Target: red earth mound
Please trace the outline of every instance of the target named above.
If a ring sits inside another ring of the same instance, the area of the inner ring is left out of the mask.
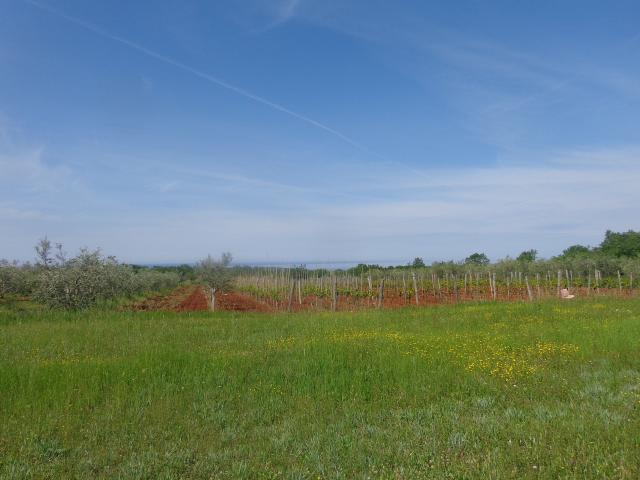
[[[141,301],[132,304],[126,307],[126,309],[138,311],[176,311],[181,304],[191,293],[194,287],[190,286],[183,286],[176,289],[168,294],[153,295]]]
[[[220,308],[222,310],[248,312],[269,312],[273,311],[271,307],[264,303],[257,301],[250,297],[244,294],[236,292],[229,292],[217,296],[216,301],[216,308]]]

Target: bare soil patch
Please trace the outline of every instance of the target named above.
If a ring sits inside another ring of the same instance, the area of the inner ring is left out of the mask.
[[[222,310],[248,312],[270,312],[274,310],[268,305],[262,302],[260,302],[242,293],[234,292],[228,292],[217,296],[216,300],[217,304],[216,307]]]
[[[205,311],[209,310],[209,299],[201,286],[197,285],[186,286],[180,287],[168,294],[162,295],[155,295],[141,301],[128,306],[127,310],[144,311],[172,311],[176,312]],[[270,312],[274,310],[271,307],[244,294],[236,292],[229,292],[216,295],[216,310],[248,312]]]

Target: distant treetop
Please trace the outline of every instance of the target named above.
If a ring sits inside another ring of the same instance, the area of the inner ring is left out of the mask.
[[[574,257],[591,253],[590,248],[582,245],[577,244],[569,247],[563,251],[562,256],[567,257]]]
[[[532,250],[523,251],[517,258],[518,261],[523,262],[533,262],[536,260],[538,251],[534,249],[530,249]]]
[[[411,265],[414,268],[422,268],[426,266],[422,258],[418,257],[416,257],[413,261]]]
[[[481,265],[486,265],[490,263],[490,261],[486,254],[482,253],[473,253],[465,259],[464,263],[466,264]]]
[[[616,257],[635,257],[640,256],[640,233],[632,230],[622,233],[614,232],[608,229],[605,234],[605,238],[601,244],[600,249],[602,253]]]

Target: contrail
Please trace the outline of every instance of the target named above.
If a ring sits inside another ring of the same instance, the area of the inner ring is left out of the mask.
[[[354,147],[368,154],[373,154],[370,150],[342,133],[320,122],[291,110],[283,106],[235,86],[195,68],[156,52],[123,37],[112,34],[96,25],[65,13],[35,0],[24,0],[25,2],[86,29],[98,35],[129,47],[141,53],[192,74],[211,83],[254,101],[291,116],[329,133],[339,138]]]

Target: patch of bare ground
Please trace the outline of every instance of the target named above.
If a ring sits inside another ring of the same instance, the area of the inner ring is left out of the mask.
[[[130,305],[125,308],[129,310],[140,311],[165,311],[184,312],[205,311],[209,310],[209,299],[205,293],[204,289],[198,285],[185,286],[180,287],[168,294],[160,295],[155,295]],[[216,295],[216,309],[227,311],[252,312],[271,312],[274,310],[270,306],[262,302],[256,300],[244,294],[236,292],[229,292]]]

